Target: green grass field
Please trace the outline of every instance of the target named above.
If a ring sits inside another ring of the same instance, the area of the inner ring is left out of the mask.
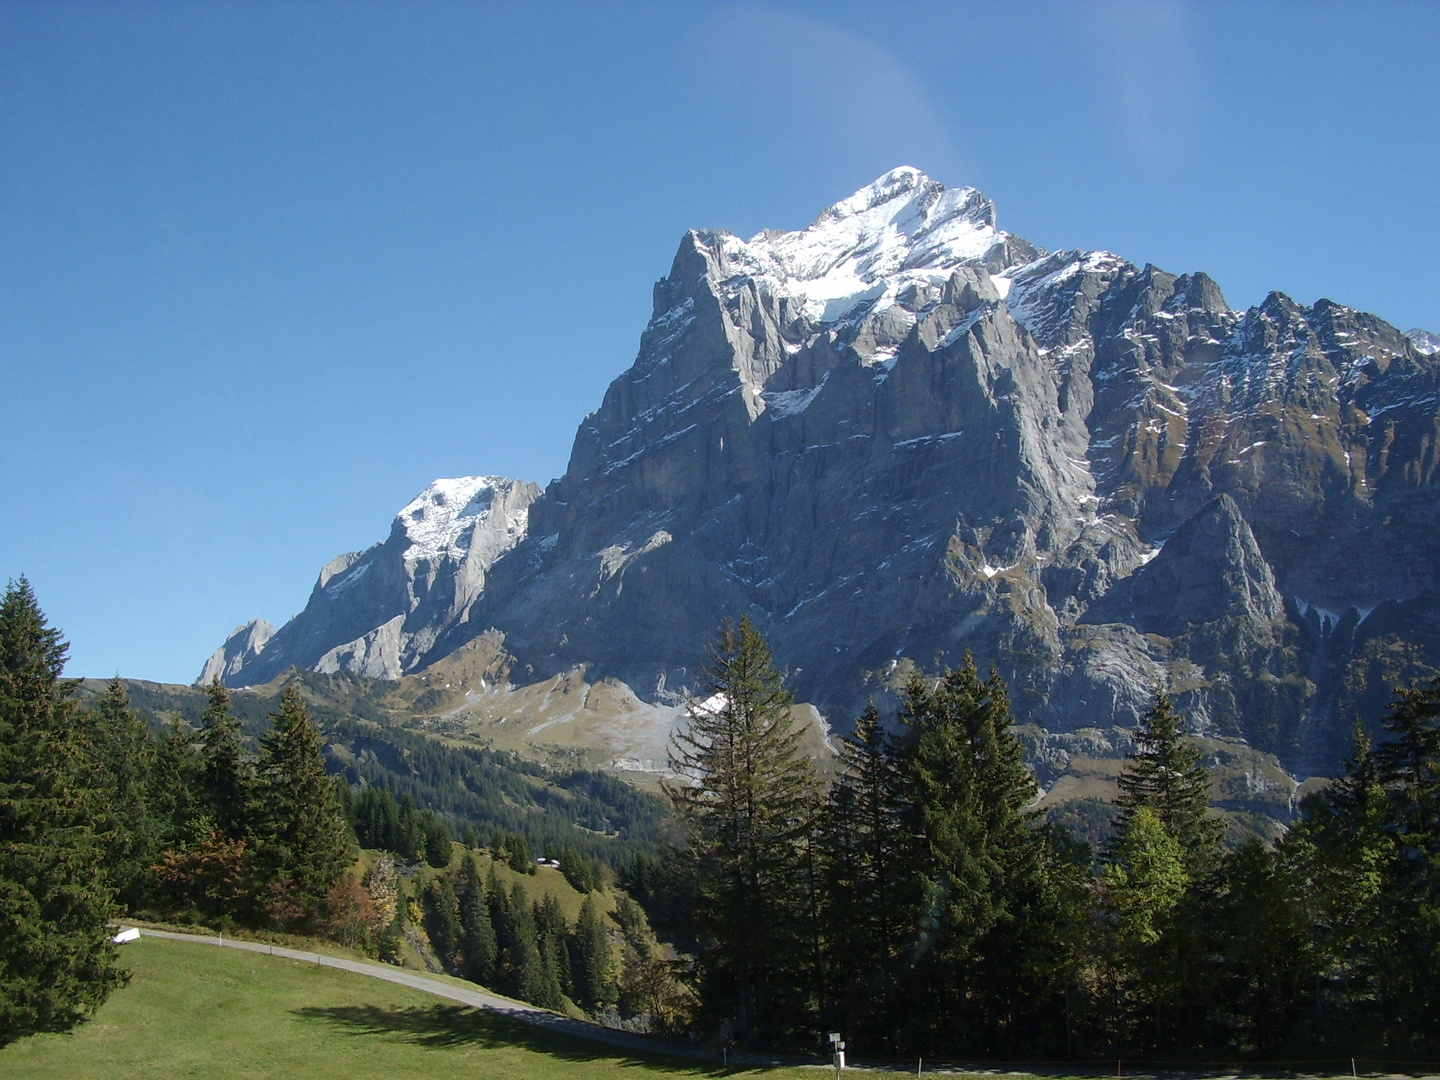
[[[582,1077],[639,1079],[718,1076],[720,1069],[673,1059],[651,1058],[563,1036],[452,1003],[376,979],[286,959],[144,937],[122,953],[134,976],[129,986],[115,993],[93,1020],[68,1034],[32,1036],[0,1050],[0,1073],[6,1080],[104,1078],[224,1077],[407,1080]],[[826,1074],[814,1069],[776,1069],[739,1074],[784,1080],[815,1079]]]

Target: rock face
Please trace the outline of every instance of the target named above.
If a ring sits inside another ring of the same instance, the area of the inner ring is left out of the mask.
[[[1339,714],[1377,679],[1440,664],[1435,642],[1398,615],[1437,590],[1440,368],[1423,340],[1327,299],[1307,308],[1276,292],[1248,312],[1231,311],[1214,281],[1199,273],[1179,277],[1102,252],[1047,252],[997,229],[993,204],[973,189],[947,190],[914,169],[896,169],[794,233],[689,232],[656,295],[637,358],[578,431],[567,472],[541,495],[514,482],[483,481],[514,527],[482,526],[493,543],[412,559],[407,507],[384,544],[327,566],[304,613],[249,652],[230,641],[211,662],[232,685],[264,681],[290,663],[387,675],[421,668],[488,630],[503,633],[513,679],[543,679],[582,664],[653,699],[694,680],[695,663],[720,618],[748,613],[766,634],[799,694],[842,722],[897,669],[957,662],[967,650],[1006,675],[1018,713],[1051,732],[1130,725],[1160,686],[1168,686],[1199,728],[1245,739],[1305,772],[1333,766],[1352,718]]]
[[[265,620],[255,619],[236,628],[221,647],[208,659],[197,682],[207,686],[217,678],[223,683],[232,684],[248,666],[254,664],[265,645],[274,634],[274,627]]]
[[[201,681],[218,674],[228,686],[264,683],[293,665],[323,672],[347,671],[391,680],[414,668],[445,630],[463,621],[483,592],[490,568],[525,536],[529,506],[541,493],[535,485],[492,476],[437,480],[396,515],[388,539],[362,552],[339,556],[323,567],[305,609],[275,632],[263,621],[242,626],[206,664]]]

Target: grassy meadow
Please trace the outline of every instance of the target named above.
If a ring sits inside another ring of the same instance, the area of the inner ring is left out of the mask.
[[[470,1080],[626,1077],[635,1080],[718,1075],[721,1069],[679,1059],[647,1058],[619,1049],[563,1036],[372,978],[281,958],[154,938],[126,946],[122,955],[134,974],[129,986],[115,993],[92,1021],[67,1034],[32,1036],[0,1050],[0,1075],[9,1080],[63,1080],[173,1077],[431,1080],[462,1076]],[[740,1073],[782,1080],[823,1075],[813,1069],[776,1069]]]

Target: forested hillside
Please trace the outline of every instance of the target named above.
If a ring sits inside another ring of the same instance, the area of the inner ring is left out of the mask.
[[[652,851],[658,839],[664,802],[608,774],[586,769],[548,767],[507,752],[476,745],[455,745],[401,726],[375,699],[386,691],[386,683],[349,676],[296,672],[296,679],[323,739],[327,773],[343,775],[352,788],[377,787],[441,817],[457,837],[467,825],[486,838],[496,829],[523,835],[536,852],[558,847],[570,848],[614,868],[628,863],[635,851]],[[157,736],[176,719],[191,730],[200,730],[208,698],[200,688],[124,680],[129,702]],[[251,748],[265,729],[280,692],[278,685],[231,693],[230,710],[239,723],[242,741]],[[107,684],[99,680],[84,680],[80,686],[82,700],[96,700]]]

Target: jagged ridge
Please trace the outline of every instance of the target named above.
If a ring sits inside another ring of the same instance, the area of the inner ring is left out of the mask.
[[[997,229],[994,206],[974,189],[947,190],[914,169],[899,169],[821,214],[808,230],[741,239],[722,232],[689,232],[662,282],[636,359],[578,430],[567,474],[528,504],[528,528],[494,551],[482,579],[431,611],[402,582],[386,605],[330,602],[324,573],[307,611],[265,643],[257,627],[211,660],[230,682],[260,682],[287,662],[381,673],[416,670],[488,630],[503,634],[513,678],[545,677],[581,664],[655,697],[693,680],[694,663],[720,616],[749,613],[767,634],[802,695],[843,716],[906,662],[953,662],[968,649],[1010,678],[1020,714],[1052,731],[1130,724],[1158,685],[1169,686],[1203,729],[1247,738],[1305,771],[1334,762],[1360,662],[1390,672],[1383,658],[1403,654],[1412,669],[1440,661],[1434,643],[1388,627],[1381,641],[1361,614],[1424,601],[1435,589],[1436,366],[1423,340],[1328,300],[1307,308],[1276,292],[1250,311],[1234,312],[1205,274],[1177,276],[1103,252],[1047,252]],[[1188,598],[1184,616],[1153,617],[1170,589]],[[458,559],[427,560],[433,590]],[[1218,557],[1196,538],[1228,537]]]

